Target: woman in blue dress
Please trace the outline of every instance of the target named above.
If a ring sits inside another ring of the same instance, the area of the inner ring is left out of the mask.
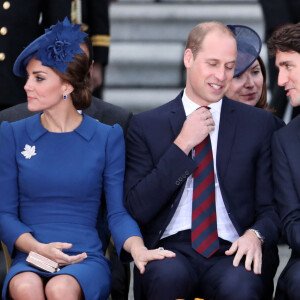
[[[73,25],[66,19],[49,29],[46,33],[30,44],[19,56],[14,67],[14,73],[19,76],[27,76],[26,90],[29,110],[42,112],[26,119],[10,124],[3,121],[0,132],[0,237],[7,246],[14,261],[5,279],[2,294],[3,299],[75,299],[98,300],[107,299],[110,289],[110,265],[104,255],[96,227],[98,210],[101,205],[101,195],[103,189],[106,196],[109,226],[118,253],[123,260],[130,261],[130,253],[142,274],[148,261],[168,257],[174,257],[174,253],[164,250],[146,250],[138,226],[123,207],[123,181],[125,165],[125,150],[122,130],[119,125],[107,126],[77,111],[87,108],[91,102],[91,95],[89,87],[89,64],[83,41],[86,34],[80,31],[79,25]],[[30,266],[25,260],[30,251],[36,252],[59,263],[61,270],[55,273],[48,273]]]

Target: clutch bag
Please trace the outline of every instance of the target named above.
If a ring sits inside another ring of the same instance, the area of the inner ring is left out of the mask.
[[[43,256],[35,252],[31,251],[30,250],[29,254],[26,259],[27,262],[34,267],[35,267],[43,271],[54,273],[60,270],[58,263]]]

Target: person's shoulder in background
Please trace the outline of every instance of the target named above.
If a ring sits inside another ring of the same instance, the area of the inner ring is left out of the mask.
[[[97,119],[101,122],[108,125],[113,125],[117,123],[123,128],[124,134],[126,134],[127,128],[132,116],[132,113],[127,110],[123,108],[104,101],[98,98],[94,97],[93,96],[91,106],[84,111],[84,112],[92,117]]]
[[[4,122],[2,121],[14,122],[31,116],[37,113],[38,112],[32,112],[27,109],[27,103],[20,103],[22,104],[18,104],[4,110],[0,111],[0,123]]]

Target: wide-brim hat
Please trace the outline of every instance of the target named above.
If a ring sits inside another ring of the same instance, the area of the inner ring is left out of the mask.
[[[255,61],[258,57],[260,53],[262,46],[262,42],[259,36],[256,31],[249,27],[242,25],[227,25],[235,35],[237,44],[237,50],[238,50],[236,63],[235,65],[234,78],[241,74],[249,68]]]
[[[36,59],[41,61],[44,66],[48,66],[61,72],[65,73],[68,66],[67,62],[72,62],[75,54],[84,53],[80,47],[80,43],[84,43],[84,38],[87,34],[81,31],[81,24],[71,24],[67,17],[66,17],[63,22],[59,22],[48,29],[45,30],[45,33],[36,39],[25,48],[17,58],[14,64],[13,70],[14,74],[20,77],[23,77],[27,75],[26,69],[27,65],[31,58],[35,57]]]

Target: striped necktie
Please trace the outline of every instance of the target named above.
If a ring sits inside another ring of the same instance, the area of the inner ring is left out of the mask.
[[[193,194],[192,217],[192,231],[191,235],[192,239],[192,248],[205,257],[209,257],[219,249],[219,243],[217,229],[215,199],[215,192],[214,169],[212,151],[210,136],[208,135],[202,142],[195,147],[195,152],[194,159],[198,166],[193,175],[194,179]]]

